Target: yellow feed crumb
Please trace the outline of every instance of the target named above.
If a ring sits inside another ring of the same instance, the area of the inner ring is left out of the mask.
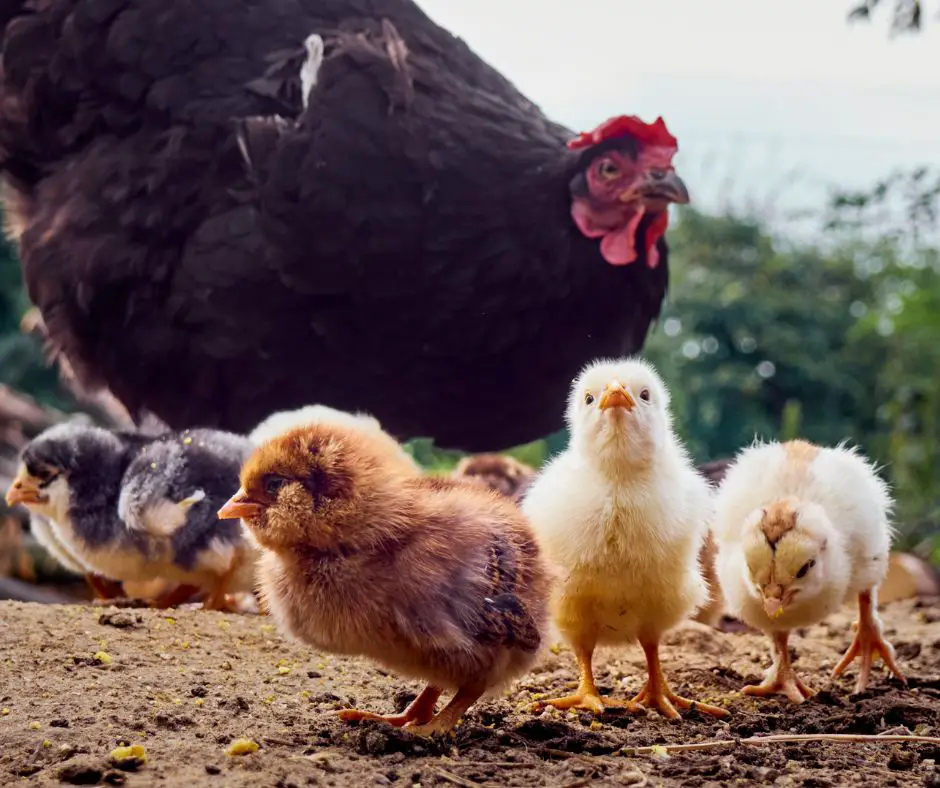
[[[188,436],[183,439],[183,444],[187,445],[192,444],[193,440],[191,436]]]
[[[0,710],[0,715],[5,716],[9,715],[12,711],[8,708],[2,708],[4,709]]]
[[[291,668],[287,666],[279,666],[278,669],[278,673],[281,675],[286,675],[291,673]]]
[[[41,726],[39,722],[33,721],[29,723],[29,728],[32,730],[40,730]]]
[[[112,658],[107,652],[103,651],[99,651],[94,654],[94,659],[99,663],[103,665],[110,665],[112,662]]]
[[[112,763],[125,766],[136,765],[141,765],[147,763],[147,756],[144,746],[139,744],[127,746],[120,746],[111,751],[109,757]]]
[[[259,745],[251,739],[240,738],[233,741],[226,750],[226,755],[230,756],[243,755],[253,753],[259,749]]]
[[[659,745],[654,745],[650,748],[651,750],[651,754],[654,759],[661,760],[665,760],[671,757],[670,756],[665,746]]]

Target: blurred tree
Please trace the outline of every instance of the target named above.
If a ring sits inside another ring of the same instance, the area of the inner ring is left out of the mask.
[[[673,382],[682,430],[700,461],[731,454],[758,435],[773,437],[797,433],[828,444],[846,437],[865,439],[872,431],[876,406],[872,398],[872,366],[880,349],[872,344],[861,356],[846,344],[851,330],[879,299],[877,278],[861,275],[854,250],[840,249],[828,254],[810,247],[789,247],[773,240],[757,223],[732,217],[712,218],[687,210],[671,236],[673,277],[661,330],[650,337],[646,353]]]
[[[890,34],[918,32],[924,27],[927,10],[925,0],[891,0],[893,6],[890,29]],[[869,21],[880,6],[886,6],[890,3],[883,3],[879,0],[863,0],[851,8],[848,14],[848,18],[853,21]]]

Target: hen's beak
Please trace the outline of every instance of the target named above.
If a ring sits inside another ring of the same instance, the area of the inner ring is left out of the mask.
[[[636,403],[624,386],[619,381],[615,381],[606,387],[598,405],[601,410],[606,410],[613,407],[620,407],[625,408],[629,411],[635,407]]]
[[[223,520],[228,519],[236,519],[243,518],[248,519],[256,517],[260,515],[263,509],[261,505],[249,499],[247,494],[244,489],[239,489],[239,491],[229,499],[217,513],[218,518]]]
[[[44,503],[44,497],[35,478],[31,477],[25,467],[21,467],[6,493],[5,498],[7,505],[12,506],[16,504],[30,505]]]
[[[651,168],[645,175],[639,187],[640,193],[643,199],[670,202],[680,204],[688,204],[690,200],[689,192],[684,182],[673,169]]]

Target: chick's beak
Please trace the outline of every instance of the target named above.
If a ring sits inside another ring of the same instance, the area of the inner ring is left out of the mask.
[[[223,520],[244,518],[248,519],[256,517],[261,514],[263,507],[259,504],[249,499],[245,489],[239,489],[239,491],[229,499],[217,513],[218,518]]]
[[[7,505],[12,506],[16,504],[39,504],[43,502],[43,497],[37,480],[29,475],[25,467],[21,467],[6,493],[5,498]]]
[[[771,597],[763,599],[763,605],[765,612],[769,618],[774,619],[778,617],[784,613],[784,604],[782,599]]]
[[[774,619],[784,614],[787,605],[792,601],[793,595],[793,591],[779,584],[772,584],[764,588],[762,593],[763,605],[765,612],[769,618]]]
[[[605,411],[610,408],[617,407],[625,408],[629,411],[635,407],[636,403],[629,393],[621,383],[615,381],[607,386],[604,391],[599,402],[599,408]]]

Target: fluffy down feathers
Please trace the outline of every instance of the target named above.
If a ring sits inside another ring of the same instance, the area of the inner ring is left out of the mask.
[[[293,430],[259,447],[242,468],[242,488],[219,515],[242,518],[264,550],[259,567],[260,589],[273,617],[288,634],[313,646],[336,653],[367,656],[404,675],[423,678],[436,688],[479,693],[497,688],[526,671],[534,661],[546,621],[549,572],[524,518],[512,503],[485,489],[441,478],[410,477],[389,466],[376,436],[341,425],[319,424]]]
[[[546,466],[529,490],[522,504],[550,558],[566,569],[555,607],[556,624],[571,638],[587,627],[598,627],[598,644],[633,642],[641,632],[658,636],[680,622],[706,601],[706,588],[698,565],[698,553],[705,537],[712,502],[707,482],[696,471],[680,441],[672,434],[668,392],[651,366],[637,360],[595,362],[583,371],[572,386],[567,415],[571,431],[571,446]],[[651,400],[637,405],[643,427],[616,432],[597,404],[607,383],[614,378],[630,383],[634,398],[647,389]]]
[[[893,505],[889,490],[870,462],[855,449],[844,446],[826,449],[800,441],[788,443],[757,443],[741,452],[728,471],[717,495],[714,534],[719,546],[717,570],[730,610],[751,625],[766,630],[784,630],[816,623],[862,591],[878,586],[886,576],[892,533],[889,517]],[[772,619],[767,614],[755,585],[783,585],[799,593]],[[808,561],[816,561],[801,577],[797,577]]]

